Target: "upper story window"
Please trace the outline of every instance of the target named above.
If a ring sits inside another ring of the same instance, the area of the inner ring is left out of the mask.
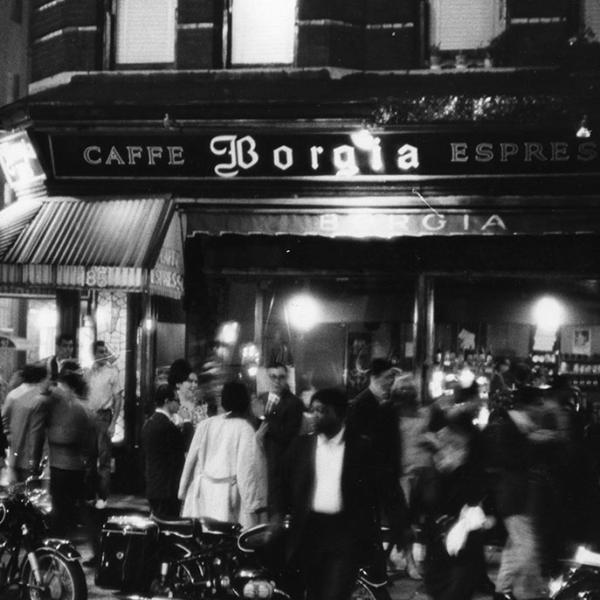
[[[294,52],[296,13],[296,0],[232,0],[231,15],[231,62],[233,66],[239,65],[292,64],[294,60]]]
[[[501,33],[506,27],[505,1],[503,0],[453,0],[431,0],[431,29],[430,33],[431,45],[437,47],[442,51],[483,49],[487,47],[492,39]]]
[[[117,0],[116,9],[116,40],[115,57],[117,66],[122,65],[157,64],[171,64],[175,62],[176,0]]]

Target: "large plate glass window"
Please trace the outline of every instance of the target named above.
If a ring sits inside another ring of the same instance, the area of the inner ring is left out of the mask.
[[[491,40],[505,29],[506,16],[505,11],[505,0],[453,0],[431,0],[431,29],[430,33],[431,45],[437,47],[443,51],[484,49],[488,46]]]
[[[117,0],[116,27],[116,65],[129,65],[175,63],[175,18],[176,0]]]
[[[232,0],[232,26],[231,39],[232,65],[267,64],[292,64],[294,59],[295,22],[296,16],[296,0]]]

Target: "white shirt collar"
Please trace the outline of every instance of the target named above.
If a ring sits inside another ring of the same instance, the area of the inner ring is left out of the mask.
[[[341,445],[344,441],[345,426],[342,426],[339,432],[334,436],[332,438],[328,438],[325,434],[318,434],[317,440],[319,445],[327,444],[328,445]]]

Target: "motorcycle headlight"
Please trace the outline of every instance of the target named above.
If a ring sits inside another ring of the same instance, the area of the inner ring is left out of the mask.
[[[256,598],[267,599],[272,597],[274,589],[274,586],[272,582],[264,580],[254,580],[246,583],[243,589],[243,598]]]
[[[549,593],[549,598],[555,598],[562,589],[564,587],[565,583],[564,577],[561,575],[556,578],[551,578],[548,585]]]

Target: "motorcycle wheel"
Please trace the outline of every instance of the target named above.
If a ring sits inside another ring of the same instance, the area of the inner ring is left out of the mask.
[[[78,561],[68,560],[58,553],[39,549],[36,554],[42,579],[42,584],[41,588],[37,586],[29,561],[24,562],[22,573],[22,581],[24,586],[22,591],[21,600],[87,600],[87,586],[84,573]]]
[[[354,588],[350,596],[350,600],[376,600],[377,596],[373,592],[366,584],[361,581],[356,581]]]

